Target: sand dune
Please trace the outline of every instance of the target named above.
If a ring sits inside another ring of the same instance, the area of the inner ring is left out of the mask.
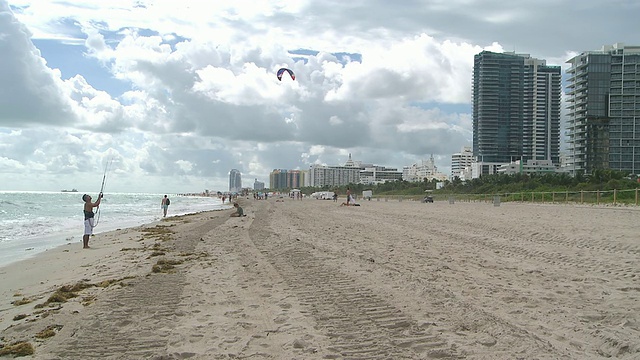
[[[245,201],[246,218],[228,218],[229,211],[203,213],[173,218],[139,228],[119,230],[92,238],[93,250],[83,251],[74,243],[0,270],[0,335],[3,345],[25,340],[33,346],[35,359],[416,359],[596,359],[600,358],[639,359],[640,351],[640,208],[627,208],[554,205],[463,203],[437,203],[366,201],[359,207],[340,207],[332,201]],[[46,302],[62,285],[84,284],[65,302]],[[19,306],[10,303],[24,298],[33,301]],[[52,337],[41,337],[46,328]]]

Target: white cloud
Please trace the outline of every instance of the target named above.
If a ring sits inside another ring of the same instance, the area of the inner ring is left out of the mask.
[[[83,0],[11,0],[12,13],[6,0],[0,0],[0,106],[0,160],[7,173],[40,174],[49,189],[68,188],[74,180],[91,182],[109,159],[114,159],[114,183],[123,191],[173,188],[177,191],[226,188],[229,168],[239,167],[246,176],[268,182],[267,175],[274,168],[307,168],[311,163],[342,164],[350,152],[355,159],[399,168],[432,153],[446,163],[449,156],[471,141],[470,101],[473,55],[484,49],[494,51],[515,50],[546,58],[549,64],[562,65],[574,52],[598,48],[605,43],[629,40],[618,36],[637,33],[633,1],[618,0],[615,7],[592,0],[581,1],[579,8],[563,2],[544,0],[529,4],[492,0],[439,0],[391,3],[380,0],[363,2],[325,1],[239,1],[231,2],[118,0],[107,2]],[[49,39],[59,52],[50,52],[64,71],[53,68],[32,41]],[[130,88],[118,93],[97,81],[100,77],[116,79]],[[293,69],[297,80],[276,80],[275,71],[282,66]],[[583,20],[615,15],[616,27]],[[84,49],[80,55],[63,57],[70,44]],[[0,174],[0,183],[7,184],[10,179]],[[77,71],[62,79],[61,72]],[[23,185],[37,188],[44,182]],[[570,16],[579,9],[581,16]]]

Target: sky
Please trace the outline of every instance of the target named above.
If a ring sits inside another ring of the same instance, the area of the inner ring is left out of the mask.
[[[472,143],[471,84],[474,55],[484,50],[526,53],[567,69],[566,61],[577,54],[619,42],[638,46],[640,2],[636,0],[529,1],[509,0],[323,0],[272,1],[128,0],[0,0],[0,191],[54,191],[75,188],[82,192],[98,192],[105,180],[105,192],[175,193],[228,190],[230,169],[239,169],[245,186],[252,186],[255,178],[268,184],[272,169],[308,169],[312,164],[342,165],[351,153],[354,160],[400,169],[433,156],[440,172],[449,173],[451,154]],[[279,82],[275,73],[282,67],[295,71],[295,81],[286,75]]]

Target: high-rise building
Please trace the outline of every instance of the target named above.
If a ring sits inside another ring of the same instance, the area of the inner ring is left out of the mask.
[[[275,169],[270,173],[270,189],[276,190],[277,189],[289,189],[298,188],[304,186],[305,182],[305,171],[297,170]]]
[[[229,192],[240,192],[242,188],[241,175],[240,171],[236,169],[232,169],[230,172],[229,177]]]
[[[555,164],[559,163],[561,70],[560,66],[547,66],[546,61],[530,57],[528,54],[498,53],[484,51],[474,56],[473,93],[473,156],[481,163],[507,163],[517,160],[552,160]]]
[[[598,51],[586,51],[566,61],[572,66],[568,69],[567,100],[568,117],[567,122],[568,145],[567,154],[567,169],[574,174],[579,173],[590,173],[597,169],[610,169],[640,173],[640,46],[628,46],[619,43],[612,45],[604,46]]]
[[[280,189],[284,189],[288,186],[286,186],[287,179],[287,170],[283,169],[275,169],[270,173],[269,180],[269,188],[272,190]]]

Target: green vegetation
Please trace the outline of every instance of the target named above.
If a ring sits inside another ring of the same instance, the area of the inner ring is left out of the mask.
[[[427,190],[433,190],[435,194],[447,194],[451,193],[464,194],[478,194],[532,192],[601,191],[634,189],[640,186],[635,176],[630,176],[626,173],[613,170],[597,170],[591,175],[578,175],[574,177],[568,174],[560,173],[528,175],[524,174],[506,175],[502,174],[488,175],[465,182],[455,177],[452,181],[445,180],[443,189],[436,190],[436,180],[419,182],[398,181],[375,185],[352,184],[336,187],[325,186],[320,188],[314,187],[305,187],[300,190],[307,195],[317,191],[336,191],[342,195],[346,193],[346,188],[350,187],[351,191],[357,194],[364,190],[373,190],[374,195],[422,195]]]
[[[495,194],[505,196],[504,201],[513,200],[532,201],[531,194],[538,193],[533,195],[533,201],[548,201],[613,202],[613,190],[617,191],[615,195],[617,202],[633,203],[635,199],[635,189],[640,188],[637,176],[629,176],[627,173],[613,170],[596,170],[593,174],[572,176],[564,173],[538,174],[527,175],[523,174],[507,175],[503,174],[490,175],[464,182],[457,178],[450,181],[444,181],[444,186],[436,191],[437,180],[418,182],[396,181],[373,186],[360,184],[352,184],[348,185],[353,193],[359,195],[364,190],[373,190],[374,196],[400,196],[416,198],[424,197],[425,191],[431,192],[435,197],[447,195],[465,195],[469,198],[476,199],[479,194],[488,195]],[[347,186],[332,187],[326,186],[322,188],[306,187],[301,189],[306,195],[318,191],[336,191],[340,196],[344,196]]]

